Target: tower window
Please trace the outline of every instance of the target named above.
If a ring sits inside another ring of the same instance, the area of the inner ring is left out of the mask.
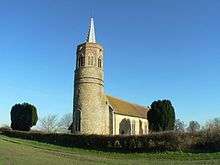
[[[75,114],[76,112],[75,116],[76,115],[75,117],[76,119],[75,123],[76,121],[75,125],[76,123],[75,127],[75,130],[79,132],[81,130],[80,126],[81,120],[81,112],[78,110],[76,110]]]
[[[82,57],[81,56],[79,60],[80,66],[85,66],[85,57],[83,56]]]
[[[77,63],[77,69],[80,65],[80,58],[78,58]]]
[[[95,57],[94,62],[94,66],[97,66],[97,59],[95,55],[94,59]]]
[[[91,65],[93,65],[93,61],[95,61],[93,59],[93,55],[91,58]]]
[[[88,58],[88,65],[91,65],[91,59],[89,55]]]
[[[102,67],[102,62],[100,58],[98,60],[98,67],[102,68],[100,67]]]

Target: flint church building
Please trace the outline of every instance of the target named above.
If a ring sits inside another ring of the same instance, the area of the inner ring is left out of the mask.
[[[89,29],[87,37],[86,42],[77,46],[76,57],[76,62],[74,82],[73,117],[73,122],[70,128],[72,133],[79,134],[88,134],[111,135],[117,135],[121,134],[128,135],[137,135],[148,134],[148,126],[147,113],[149,109],[143,106],[131,103],[112,96],[106,95],[104,91],[104,49],[100,44],[96,43],[95,34],[95,30],[93,18],[91,18],[90,23]]]

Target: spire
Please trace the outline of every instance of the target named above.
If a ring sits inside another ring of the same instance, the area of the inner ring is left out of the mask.
[[[90,22],[89,30],[87,36],[86,42],[95,43],[96,43],[95,34],[95,30],[93,17],[91,17]]]

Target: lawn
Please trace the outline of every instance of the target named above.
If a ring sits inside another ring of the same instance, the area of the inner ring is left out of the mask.
[[[171,165],[174,164],[176,165],[181,164],[220,164],[220,152],[216,153],[184,153],[176,152],[154,153],[131,153],[127,154],[102,152],[97,151],[74,148],[63,147],[32,141],[18,139],[14,138],[10,138],[5,136],[0,135],[0,165],[57,165],[78,164],[76,165],[85,164],[123,164],[125,165],[130,164],[134,164],[138,165],[143,164],[156,164],[154,165],[167,164]]]

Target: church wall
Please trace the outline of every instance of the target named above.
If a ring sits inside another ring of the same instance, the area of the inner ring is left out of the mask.
[[[141,129],[142,130],[143,130],[142,134],[149,134],[148,133],[148,120],[143,118],[129,116],[118,114],[114,114],[114,133],[115,135],[119,135],[120,133],[120,124],[121,122],[121,126],[123,121],[127,121],[127,125],[128,124],[130,123],[130,127],[131,129],[130,133],[136,135],[138,135],[142,133],[140,131],[139,133],[140,127],[140,120],[142,124]],[[132,122],[135,122],[135,132],[132,132]]]

